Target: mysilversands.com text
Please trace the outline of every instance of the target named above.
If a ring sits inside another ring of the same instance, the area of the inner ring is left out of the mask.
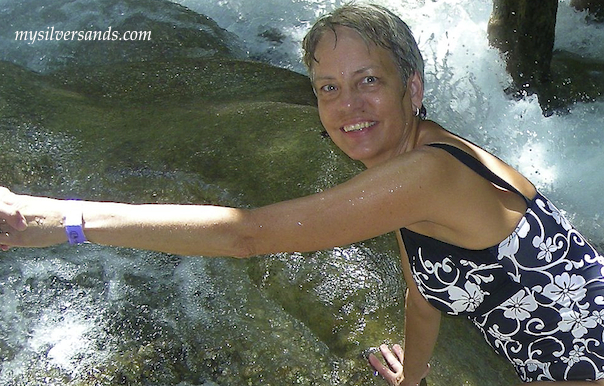
[[[128,31],[122,32],[114,30],[110,27],[104,31],[69,31],[55,30],[54,26],[49,27],[45,30],[33,31],[16,31],[15,36],[15,40],[26,41],[30,44],[40,41],[151,41],[151,31]]]

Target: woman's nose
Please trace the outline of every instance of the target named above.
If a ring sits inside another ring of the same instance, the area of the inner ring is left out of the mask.
[[[342,89],[340,96],[340,108],[344,110],[353,110],[360,109],[363,104],[363,99],[361,93],[357,90],[353,88],[349,88],[345,89]]]

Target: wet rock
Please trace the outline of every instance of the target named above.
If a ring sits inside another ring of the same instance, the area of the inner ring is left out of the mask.
[[[2,142],[4,162],[0,167],[4,181],[14,186],[53,186],[77,192],[99,192],[123,186],[123,199],[154,200],[159,196],[166,200],[189,201],[207,200],[225,202],[220,197],[198,197],[197,193],[205,192],[213,196],[211,186],[221,186],[214,193],[220,196],[226,190],[235,190],[234,195],[244,194],[246,203],[255,205],[296,196],[315,189],[322,168],[308,168],[322,157],[328,159],[334,147],[322,137],[312,90],[305,76],[257,62],[208,59],[184,59],[170,62],[145,62],[107,66],[79,67],[49,75],[40,75],[8,63],[0,64],[0,95],[2,118],[0,125],[7,140]]]

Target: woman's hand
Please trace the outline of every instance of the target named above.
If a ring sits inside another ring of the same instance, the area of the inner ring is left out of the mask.
[[[384,344],[380,346],[380,350],[388,366],[385,366],[375,355],[371,354],[369,356],[369,361],[373,368],[387,381],[389,385],[396,386],[415,386],[419,385],[422,379],[425,378],[429,371],[429,365],[419,379],[413,380],[404,378],[403,367],[404,353],[402,347],[397,344],[393,345],[392,352],[387,345]]]
[[[27,227],[26,219],[15,205],[15,201],[16,195],[11,192],[6,188],[0,186],[0,227],[1,237],[4,242],[6,242],[10,231],[24,231]],[[9,249],[9,246],[5,244],[0,244],[0,249],[5,251]]]
[[[20,231],[25,230],[26,226],[26,222],[25,218],[19,211],[15,206],[16,195],[4,187],[0,187],[0,221],[7,224],[12,227]]]
[[[3,187],[0,187],[0,249],[5,251],[12,247],[39,247],[53,245],[66,241],[66,236],[63,230],[63,219],[64,201],[47,198],[18,195]]]

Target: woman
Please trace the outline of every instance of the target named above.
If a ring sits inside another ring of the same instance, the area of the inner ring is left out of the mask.
[[[304,39],[305,59],[318,101],[320,118],[331,139],[349,156],[364,163],[368,169],[346,183],[317,194],[250,210],[210,206],[152,205],[67,201],[16,195],[5,189],[0,192],[1,243],[4,249],[15,246],[47,246],[68,241],[75,243],[86,241],[189,255],[245,257],[278,252],[310,251],[348,244],[396,231],[407,289],[404,348],[380,346],[386,366],[372,355],[369,362],[391,385],[416,385],[428,374],[428,364],[438,333],[441,312],[470,317],[496,351],[509,359],[524,382],[555,381],[569,385],[604,385],[604,348],[601,344],[604,328],[604,312],[599,311],[604,300],[604,261],[525,177],[489,153],[423,118],[423,61],[409,29],[399,18],[381,7],[348,5],[319,20]]]

